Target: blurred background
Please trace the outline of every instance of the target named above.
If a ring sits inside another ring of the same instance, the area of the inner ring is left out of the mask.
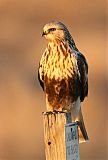
[[[24,160],[22,159],[31,160],[45,160],[44,148],[43,129],[42,112],[46,110],[45,105],[45,100],[44,95],[37,78],[37,74],[38,64],[42,54],[46,46],[46,40],[41,37],[43,25],[52,20],[58,20],[63,22],[69,29],[75,41],[78,48],[87,58],[89,66],[89,95],[82,105],[82,108],[87,130],[90,138],[89,143],[85,143],[80,145],[81,160],[107,160],[107,136],[108,138],[107,129],[107,96],[108,92],[107,83],[107,53],[106,38],[107,32],[106,17],[107,11],[106,7],[107,3],[105,0],[64,0],[60,1],[56,0],[52,1],[48,0],[0,0],[0,160]]]

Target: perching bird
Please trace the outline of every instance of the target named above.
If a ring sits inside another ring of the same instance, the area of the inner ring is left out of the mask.
[[[73,39],[67,28],[63,23],[54,21],[45,25],[43,29],[43,33],[42,35],[47,39],[48,43],[45,51],[42,56],[39,64],[38,77],[41,85],[45,93],[47,109],[47,111],[66,111],[71,112],[72,116],[72,120],[73,122],[78,121],[80,127],[78,128],[79,134],[79,142],[83,142],[88,140],[88,136],[85,127],[81,110],[81,104],[80,104],[88,94],[88,65],[86,60],[83,54],[81,54],[77,48]]]

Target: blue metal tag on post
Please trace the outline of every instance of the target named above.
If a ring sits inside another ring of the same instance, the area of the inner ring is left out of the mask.
[[[73,122],[74,123],[70,123],[65,125],[65,135],[66,149],[66,160],[80,160],[79,146],[78,135],[78,128],[77,123]]]

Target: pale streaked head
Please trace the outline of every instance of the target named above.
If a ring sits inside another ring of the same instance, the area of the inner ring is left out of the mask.
[[[68,30],[64,24],[60,22],[54,21],[49,23],[48,23],[44,26],[43,30],[43,34],[41,35],[45,36],[45,38],[49,41],[58,40],[62,41],[60,40],[65,40],[68,33],[70,35]]]

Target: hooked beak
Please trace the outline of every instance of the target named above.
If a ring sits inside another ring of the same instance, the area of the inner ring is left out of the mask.
[[[42,36],[46,35],[46,32],[43,31]]]

